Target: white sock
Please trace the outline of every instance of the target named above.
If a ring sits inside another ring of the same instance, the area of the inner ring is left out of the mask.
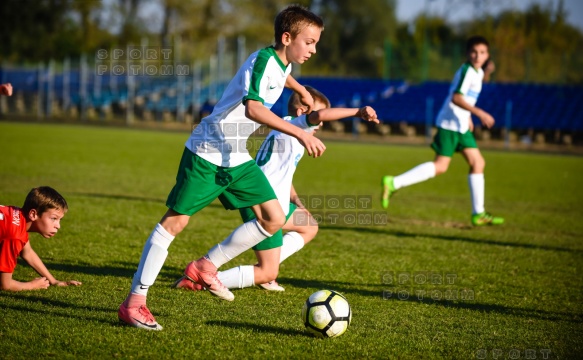
[[[133,278],[131,290],[132,293],[147,296],[148,289],[155,281],[163,265],[168,254],[167,250],[175,237],[170,234],[159,224],[157,224],[147,240],[144,246],[138,268]]]
[[[485,198],[485,181],[484,174],[469,174],[468,179],[472,203],[472,208],[473,214],[479,214],[485,212],[485,204],[484,206]]]
[[[435,177],[436,171],[435,164],[432,162],[427,162],[417,166],[402,174],[398,176],[394,177],[393,182],[395,189],[399,189],[403,187],[409,186],[429,179]]]
[[[304,245],[304,239],[300,234],[296,232],[290,231],[283,236],[283,244],[281,248],[280,257],[280,263],[281,263],[290,256],[302,249]]]
[[[223,241],[215,246],[207,253],[206,257],[218,268],[240,254],[249,249],[268,237],[273,236],[263,229],[256,219],[253,220],[245,223],[236,229]]]
[[[229,269],[225,271],[220,271],[217,275],[220,281],[229,289],[250,287],[255,285],[254,280],[254,270],[255,266],[249,265],[239,266]]]

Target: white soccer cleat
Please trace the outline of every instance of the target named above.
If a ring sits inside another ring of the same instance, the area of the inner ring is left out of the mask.
[[[260,287],[266,290],[271,291],[285,291],[285,288],[284,288],[277,283],[278,282],[274,280],[266,283],[260,284],[259,285]]]

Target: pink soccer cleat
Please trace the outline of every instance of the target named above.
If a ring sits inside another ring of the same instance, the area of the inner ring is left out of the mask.
[[[198,291],[205,290],[204,287],[197,283],[192,281],[188,278],[185,276],[183,276],[177,280],[173,285],[174,288],[186,289],[187,290],[194,291]]]
[[[221,283],[217,276],[217,268],[209,260],[203,257],[188,264],[183,274],[190,280],[197,283],[201,286],[205,288],[214,295],[222,299],[229,301],[233,301],[234,297],[233,293]]]
[[[127,300],[120,305],[118,313],[118,317],[120,321],[128,325],[148,330],[156,330],[158,331],[163,329],[163,327],[157,323],[154,317],[149,310],[145,304],[134,307],[127,307]]]

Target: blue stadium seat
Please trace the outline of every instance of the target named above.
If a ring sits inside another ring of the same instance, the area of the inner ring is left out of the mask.
[[[505,127],[507,102],[512,101],[511,128],[517,130],[551,131],[556,130],[576,132],[583,131],[583,87],[571,85],[523,84],[485,83],[477,105],[493,115],[496,120],[496,128]],[[297,80],[303,84],[312,86],[323,92],[330,100],[333,106],[360,106],[369,105],[375,108],[380,119],[386,123],[397,123],[405,121],[411,124],[425,125],[427,115],[427,99],[433,98],[432,121],[434,120],[448,93],[449,82],[434,81],[412,84],[398,80],[308,77],[301,77]],[[104,75],[98,78],[92,73],[88,73],[84,100],[81,95],[81,78],[79,70],[73,70],[68,75],[67,85],[63,74],[55,74],[52,84],[55,99],[64,102],[63,96],[68,94],[71,105],[93,106],[97,108],[127,101],[128,91],[125,76],[116,76]],[[133,78],[135,85],[135,95],[145,98],[145,108],[155,111],[175,111],[178,106],[178,83],[175,77],[154,77],[138,76]],[[16,91],[21,91],[27,94],[33,94],[41,90],[46,94],[48,87],[46,69],[41,73],[38,68],[20,69],[1,68],[2,80],[11,83]],[[204,100],[222,93],[227,84],[218,84],[214,88],[204,87],[200,90],[200,99],[193,99],[192,84],[188,81],[183,83],[184,101],[183,106],[187,107],[196,102],[201,105]],[[272,109],[276,114],[283,116],[287,114],[287,100],[291,94],[287,88]]]

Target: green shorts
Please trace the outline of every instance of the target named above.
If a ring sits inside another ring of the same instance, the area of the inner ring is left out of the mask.
[[[277,232],[270,237],[265,239],[253,247],[253,250],[267,250],[283,246],[283,233],[281,228]],[[248,208],[240,208],[239,210],[242,218],[244,222],[247,222],[257,218],[251,208],[247,207]],[[288,215],[286,217],[286,222],[290,218],[297,207],[296,205],[290,202]]]
[[[276,198],[274,191],[264,174],[253,160],[231,168],[217,166],[203,159],[185,147],[178,170],[175,186],[171,191],[166,202],[167,207],[178,213],[191,216],[208,205],[218,197],[225,209],[232,210],[262,203]]]
[[[461,133],[454,131],[438,128],[438,130],[431,145],[437,154],[443,156],[452,157],[455,152],[458,152],[466,148],[478,148],[476,141],[472,132],[468,130],[466,133]]]

